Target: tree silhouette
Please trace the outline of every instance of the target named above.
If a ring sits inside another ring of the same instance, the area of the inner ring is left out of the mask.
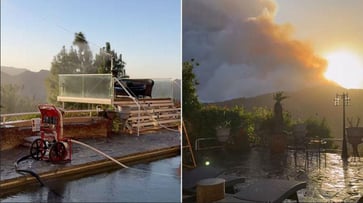
[[[79,68],[79,72],[84,73],[97,73],[97,69],[93,67],[93,58],[92,53],[89,46],[85,36],[82,32],[77,32],[79,33],[75,33],[75,37],[73,43],[77,48],[78,46],[78,57],[80,61]]]
[[[55,55],[51,64],[50,74],[46,80],[47,98],[48,102],[55,104],[57,104],[57,97],[59,93],[59,82],[58,75],[61,74],[89,73],[96,73],[96,68],[93,67],[93,57],[87,42],[83,33],[79,32],[80,33],[75,33],[75,38],[72,45],[78,46],[78,50],[71,46],[68,51],[64,45],[60,52],[56,56]]]
[[[15,84],[4,84],[2,85],[1,86],[1,106],[0,104],[1,109],[1,113],[11,113],[24,112],[35,111],[36,109],[36,105],[37,101],[33,98],[22,95],[20,91],[21,87]]]
[[[183,98],[182,102],[183,108],[183,115],[186,119],[190,119],[191,116],[194,112],[199,110],[201,106],[198,100],[198,97],[196,91],[196,85],[198,85],[198,82],[195,75],[193,71],[196,66],[200,66],[198,65],[200,64],[193,59],[189,61],[183,62],[182,73],[182,92]]]
[[[273,96],[274,101],[275,99],[274,110],[274,133],[278,134],[282,133],[283,125],[283,109],[281,103],[281,101],[287,98],[289,98],[283,94],[285,93],[281,91],[280,92],[276,92]]]
[[[84,74],[107,73],[111,73],[116,76],[125,76],[125,72],[124,68],[126,63],[122,59],[122,55],[117,56],[117,53],[113,50],[111,50],[111,46],[109,42],[106,42],[106,47],[101,48],[99,54],[96,54],[95,59],[93,59],[93,56],[85,36],[82,32],[75,33],[75,35],[73,42],[74,47],[71,46],[68,51],[64,45],[59,53],[53,58],[51,65],[50,74],[48,78],[46,79],[47,97],[48,102],[55,104],[57,103],[57,97],[59,93],[59,84],[58,74],[75,74],[80,73]],[[113,64],[113,67],[110,65]]]
[[[85,37],[83,33],[81,32],[77,32],[79,33],[75,33],[75,38],[73,42],[73,45],[78,46],[76,47],[80,47],[79,48],[82,52],[87,44],[88,46],[88,42]]]
[[[111,50],[111,46],[109,42],[106,42],[106,46],[100,49],[100,51],[98,55],[97,53],[95,57],[94,66],[98,69],[98,73],[112,73],[114,77],[126,77],[126,74],[124,68],[126,64],[122,59],[122,55],[117,56],[117,53],[113,50]]]

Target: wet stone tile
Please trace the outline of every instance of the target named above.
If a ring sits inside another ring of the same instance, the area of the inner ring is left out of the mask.
[[[86,143],[111,156],[118,157],[124,156],[135,153],[180,145],[179,133],[168,131],[163,131],[157,133],[147,134],[138,136],[130,135],[119,135],[106,138],[96,138],[86,139],[84,138],[77,140]],[[62,164],[53,164],[47,161],[37,161],[30,159],[19,164],[19,169],[26,168],[33,170],[38,173],[40,173],[60,169],[67,167],[105,159],[105,158],[92,150],[79,145],[73,142],[72,147],[72,160],[70,163]],[[17,148],[1,151],[0,162],[1,181],[8,179],[22,176],[22,174],[17,173],[15,170],[14,163],[20,158],[29,154],[29,148],[25,147],[17,147]]]

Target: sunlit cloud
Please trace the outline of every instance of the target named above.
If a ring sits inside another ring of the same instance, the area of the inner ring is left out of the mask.
[[[295,90],[301,88],[324,83],[324,74],[326,67],[326,60],[316,55],[311,45],[306,42],[298,40],[293,37],[294,30],[291,24],[275,24],[274,19],[277,7],[274,1],[236,0],[215,1],[207,0],[184,0],[183,5],[183,59],[196,58],[202,65],[195,70],[200,83],[198,93],[201,100],[206,101],[217,101],[240,97],[246,97],[281,90]]]

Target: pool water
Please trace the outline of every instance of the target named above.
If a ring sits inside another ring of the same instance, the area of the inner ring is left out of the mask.
[[[78,179],[64,179],[50,182],[46,182],[44,187],[38,187],[38,186],[27,188],[16,194],[2,198],[0,202],[180,202],[181,197],[180,192],[180,175],[178,171],[180,164],[180,156],[165,159],[143,164],[142,163],[131,167],[135,169],[121,169]]]

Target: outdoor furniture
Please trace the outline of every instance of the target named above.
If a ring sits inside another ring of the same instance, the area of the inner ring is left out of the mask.
[[[300,150],[303,149],[304,151],[305,147],[304,144],[306,141],[306,136],[307,132],[306,125],[304,124],[298,124],[294,126],[292,133],[292,135],[294,139],[294,148],[298,150],[299,148]]]
[[[218,176],[223,170],[218,168],[203,166],[190,170],[183,170],[183,190],[190,191],[188,190],[193,190],[196,186],[197,182],[203,179],[209,178],[213,178]]]
[[[353,152],[353,157],[359,157],[358,146],[359,144],[363,143],[363,127],[349,127],[351,128],[346,128],[348,140],[349,143],[351,144]]]
[[[225,180],[224,186],[225,188],[225,192],[228,193],[233,193],[235,192],[234,187],[236,184],[245,182],[245,179],[241,177],[229,175],[224,175],[223,172],[224,170],[221,169],[208,166],[204,166],[189,170],[183,170],[183,196],[188,196],[188,199],[194,199],[196,194],[196,189],[199,181],[206,179],[213,178],[221,178]],[[183,197],[183,201],[188,202],[184,199]]]
[[[311,162],[312,161],[314,156],[316,156],[316,160],[318,164],[319,168],[320,168],[321,163],[320,158],[321,160],[321,155],[325,150],[325,146],[328,142],[324,139],[318,138],[312,138],[307,136],[308,131],[305,124],[296,124],[293,129],[291,133],[293,139],[292,146],[289,147],[290,150],[294,150],[294,158],[295,166],[297,166],[297,159],[298,153],[299,151],[304,153],[305,159],[305,167],[309,167],[309,162]],[[326,160],[326,157],[325,152],[324,155],[324,160]]]
[[[252,183],[246,187],[245,187],[235,194],[226,196],[226,198],[221,200],[217,201],[218,203],[227,202],[281,202],[286,199],[290,199],[298,201],[297,191],[306,188],[306,182],[295,181],[275,179],[260,179]]]
[[[328,142],[324,139],[316,138],[314,139],[307,139],[306,143],[306,147],[305,151],[306,155],[306,163],[308,168],[309,166],[309,159],[313,159],[314,154],[316,155],[316,159],[318,164],[319,169],[320,168],[321,162],[321,154],[324,153],[324,160],[326,165],[326,159],[325,146],[327,143]]]
[[[197,186],[196,193],[197,203],[207,203],[219,200],[224,198],[225,192],[225,180],[221,178],[209,178],[198,181]]]
[[[123,78],[119,81],[121,81],[127,90],[128,91],[131,93],[136,97],[147,97],[145,96],[151,97],[152,95],[152,89],[154,85],[154,81],[150,79],[129,79]],[[128,95],[125,91],[121,85],[116,82],[114,83],[115,95],[119,95],[128,96]]]

